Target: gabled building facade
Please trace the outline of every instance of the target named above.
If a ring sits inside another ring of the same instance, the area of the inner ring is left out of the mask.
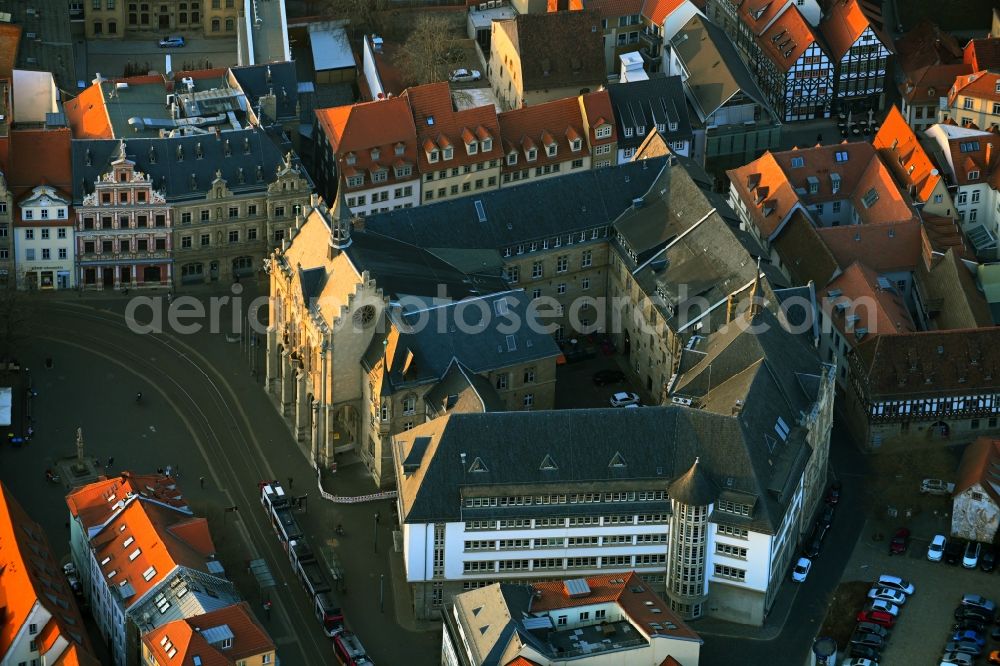
[[[170,621],[142,636],[142,666],[169,666],[176,663],[227,666],[264,666],[277,663],[274,643],[256,618],[246,601],[222,609],[187,618]]]
[[[1000,71],[982,70],[956,76],[947,93],[947,108],[938,108],[938,120],[942,122],[950,118],[957,124],[964,127],[976,128],[988,131],[1000,129]]]
[[[892,53],[892,42],[886,34],[877,30],[863,10],[859,0],[833,0],[819,27],[829,47],[829,55],[835,66],[835,92],[836,106],[841,112],[875,110],[881,109],[884,105],[884,95],[889,58]]]
[[[14,245],[18,270],[18,288],[29,290],[64,290],[74,288],[77,283],[74,266],[75,255],[74,234],[74,223],[69,197],[50,186],[40,185],[18,203],[20,219],[15,225]]]
[[[1000,465],[1000,440],[987,437],[979,437],[964,450],[960,464],[952,500],[951,536],[966,540],[987,543],[992,543],[1000,526],[1000,493],[992,475],[993,466]]]
[[[693,133],[683,86],[679,76],[653,76],[646,80],[611,84],[607,88],[614,114],[618,137],[617,163],[621,164],[632,159],[641,145],[651,133],[659,132],[667,143],[671,152],[687,157],[692,155]]]

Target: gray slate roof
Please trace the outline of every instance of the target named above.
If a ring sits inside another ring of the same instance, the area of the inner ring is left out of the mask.
[[[507,330],[511,321],[526,321],[530,297],[522,290],[505,290],[475,299],[419,310],[411,304],[404,313],[393,316],[397,339],[389,363],[389,381],[384,383],[384,390],[394,391],[406,386],[442,380],[454,360],[476,375],[496,369],[558,356],[560,351],[550,334],[526,325],[520,326],[513,332]],[[372,368],[384,354],[383,345],[386,334],[373,337],[362,361],[366,368]],[[497,315],[499,308],[508,314]]]
[[[284,163],[284,156],[264,132],[251,130],[235,130],[222,133],[218,138],[214,135],[161,138],[138,138],[126,141],[126,157],[136,163],[136,169],[151,176],[154,189],[164,191],[169,202],[202,199],[210,189],[218,171],[234,193],[265,191],[268,184],[274,181],[276,172]],[[85,140],[72,141],[73,183],[73,202],[79,206],[85,194],[93,192],[95,180],[109,169],[111,163],[118,155],[120,142],[116,140]],[[300,168],[302,176],[309,179],[305,170]],[[197,157],[199,144],[203,157]],[[240,168],[245,182],[240,183]],[[298,159],[294,158],[292,164],[298,167]],[[262,177],[258,181],[258,166]]]
[[[656,130],[658,124],[665,128],[661,133],[668,142],[690,140],[693,136],[681,78],[676,76],[653,75],[648,80],[609,84],[607,88],[611,101],[618,130],[618,149],[638,147],[649,132]],[[632,128],[632,136],[626,135],[625,128]],[[671,123],[676,123],[676,130],[670,131]],[[644,128],[644,134],[639,133],[640,128]]]
[[[366,218],[365,229],[403,240],[434,252],[449,248],[501,250],[524,242],[605,226],[631,204],[632,200],[645,194],[665,163],[665,157],[551,178],[444,202],[387,212]],[[480,201],[487,221],[480,223],[476,204]]]
[[[602,484],[640,480],[665,489],[692,466],[697,456],[706,474],[725,492],[759,499],[768,492],[769,479],[755,462],[757,442],[748,440],[739,418],[673,405],[635,410],[599,409],[471,414],[454,414],[433,420],[395,437],[398,458],[405,458],[417,437],[431,438],[417,472],[397,477],[403,501],[403,520],[408,523],[453,522],[475,518],[475,510],[461,509],[460,490],[489,492],[491,486],[523,485],[539,492],[554,484],[575,484],[582,490],[599,488]],[[745,522],[753,530],[773,534],[781,522],[786,505],[772,500]],[[556,469],[541,469],[541,464],[547,455],[555,462]],[[469,470],[456,463],[464,452]],[[548,509],[540,506],[527,507],[536,515]],[[470,471],[478,458],[484,471]],[[611,465],[616,455],[625,465]]]
[[[712,504],[719,496],[719,487],[701,467],[700,460],[696,458],[690,469],[683,475],[670,484],[668,491],[670,497],[684,504],[691,506],[706,506]]]
[[[442,379],[426,394],[424,402],[434,417],[450,413],[500,411],[505,408],[504,403],[489,380],[462,366],[457,360],[453,360]]]
[[[276,117],[270,120],[281,122],[295,119],[298,96],[298,79],[294,61],[237,67],[232,67],[230,71],[247,98],[249,107],[257,111],[259,98],[274,93],[276,100]]]

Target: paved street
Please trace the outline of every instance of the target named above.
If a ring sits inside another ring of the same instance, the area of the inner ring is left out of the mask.
[[[390,502],[373,505],[334,505],[319,499],[309,466],[267,398],[250,374],[241,344],[227,343],[224,335],[204,332],[188,336],[134,335],[123,326],[124,297],[72,296],[69,300],[39,298],[33,342],[20,361],[32,369],[36,390],[36,435],[29,447],[0,449],[0,475],[48,533],[57,556],[68,555],[64,488],[44,482],[44,471],[54,457],[72,455],[76,427],[83,427],[87,456],[114,458],[113,472],[124,468],[146,473],[168,465],[179,471],[179,484],[196,512],[208,517],[221,561],[275,639],[282,662],[292,665],[335,664],[329,640],[322,633],[257,500],[257,482],[262,479],[293,479],[292,494],[308,494],[308,512],[297,517],[316,550],[330,544],[344,569],[346,591],[340,595],[349,626],[358,633],[376,663],[437,664],[440,641],[438,631],[410,632],[396,624],[394,600],[406,588],[389,567],[388,554],[392,543]],[[372,490],[360,465],[343,467],[328,489],[353,494]],[[256,556],[266,559],[278,588],[260,593],[245,572],[245,561]],[[374,552],[374,511],[381,511],[377,556]],[[263,616],[262,601],[269,597],[275,604],[270,618]],[[334,539],[332,527],[342,522],[346,536]],[[384,575],[384,613],[379,607],[379,583]],[[53,357],[54,368],[44,369],[44,358]],[[143,391],[143,403],[135,404],[135,392]],[[237,506],[236,512],[223,512],[223,508]]]
[[[861,518],[865,513],[863,489],[866,462],[845,433],[835,428],[831,445],[831,460],[833,473],[843,484],[842,496],[832,528],[825,541],[822,553],[815,561],[807,582],[801,585],[784,584],[764,627],[756,630],[709,620],[693,623],[692,627],[706,640],[701,654],[703,663],[710,665],[733,663],[735,655],[739,655],[739,663],[751,666],[772,666],[776,664],[803,664],[825,615],[828,602],[843,574],[864,522]],[[777,662],[775,655],[782,655]]]

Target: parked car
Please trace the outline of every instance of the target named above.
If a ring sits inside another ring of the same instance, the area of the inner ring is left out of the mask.
[[[831,504],[824,504],[817,519],[817,523],[828,527],[831,526],[835,513],[835,506]]]
[[[890,631],[884,626],[870,622],[860,622],[855,626],[855,631],[858,632],[877,635],[882,638],[887,639]]]
[[[481,78],[481,72],[477,70],[471,70],[463,68],[459,68],[452,71],[448,79],[453,82],[464,82],[479,81]]]
[[[941,666],[972,666],[974,662],[974,658],[970,655],[959,652],[946,652],[942,658]]]
[[[978,646],[983,646],[986,641],[985,636],[976,632],[970,630],[966,630],[953,633],[950,639],[952,641],[956,641],[960,642],[965,641],[975,642]]]
[[[880,659],[880,650],[864,645],[851,645],[849,655],[853,658],[862,658],[872,660],[876,662]]]
[[[896,620],[894,616],[887,612],[880,610],[866,610],[858,613],[855,619],[859,622],[865,622],[877,624],[888,629],[893,628]]]
[[[172,37],[168,36],[159,41],[159,48],[175,48],[184,47],[186,43],[184,37],[180,36]]]
[[[873,634],[860,632],[856,630],[852,635],[849,642],[853,645],[862,645],[874,648],[877,650],[881,650],[885,644],[883,637]]]
[[[960,606],[955,609],[954,616],[957,621],[968,620],[974,620],[985,624],[989,624],[993,622],[992,614],[981,608],[973,606]]]
[[[811,569],[811,560],[802,556],[798,561],[794,567],[792,573],[792,580],[795,582],[805,582],[808,575]]]
[[[995,612],[996,607],[994,602],[980,595],[972,594],[967,594],[962,596],[961,605],[963,606],[976,608],[980,608],[987,612],[992,617]]]
[[[625,378],[625,374],[621,370],[611,369],[606,369],[595,372],[592,378],[594,384],[600,386],[622,382]]]
[[[865,611],[878,611],[886,613],[890,615],[894,618],[897,618],[899,613],[899,606],[884,600],[873,600],[865,609]]]
[[[963,557],[962,564],[963,567],[969,569],[973,569],[977,568],[982,545],[976,541],[970,541],[966,546]]]
[[[909,596],[915,592],[915,588],[912,583],[895,575],[882,574],[874,584],[882,587],[897,590]]]
[[[869,590],[867,597],[870,599],[887,601],[900,606],[906,603],[906,595],[898,591],[879,587],[874,587]]]
[[[947,541],[944,535],[939,534],[934,536],[928,548],[927,555],[927,559],[934,562],[938,562],[942,560]]]
[[[954,539],[947,542],[944,550],[944,554],[943,558],[946,563],[953,565],[958,565],[961,560],[964,553],[965,545],[961,540]]]
[[[981,570],[985,572],[992,572],[995,567],[996,559],[996,550],[991,546],[984,547],[980,556],[979,565]]]
[[[889,544],[889,555],[902,554],[906,552],[909,544],[910,530],[904,527],[901,527],[896,531]]]
[[[841,483],[838,481],[834,481],[829,488],[826,499],[826,503],[829,504],[835,505],[839,503],[841,494]]]
[[[924,479],[921,483],[920,491],[922,494],[941,495],[949,495],[953,493],[955,488],[954,483],[947,483],[939,479]]]
[[[985,635],[986,630],[989,626],[980,620],[972,619],[962,619],[952,626],[952,632],[973,631]]]
[[[623,407],[631,405],[638,405],[640,401],[638,394],[627,392],[619,392],[614,394],[610,400],[611,407]]]
[[[982,647],[972,640],[964,641],[950,641],[946,643],[945,650],[947,652],[960,652],[975,656],[979,656],[982,651]]]

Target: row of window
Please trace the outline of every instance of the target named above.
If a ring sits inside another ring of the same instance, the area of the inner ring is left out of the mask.
[[[549,250],[551,248],[558,248],[564,245],[571,245],[575,243],[582,243],[588,240],[596,240],[608,237],[608,227],[598,227],[585,231],[576,232],[566,235],[532,242],[504,248],[502,253],[505,258],[526,253]],[[590,266],[592,261],[592,254],[585,252],[581,259],[581,267],[585,268]]]
[[[732,514],[746,516],[750,516],[752,511],[752,506],[725,500],[718,500],[715,507],[717,510]]]
[[[22,209],[22,218],[27,221],[35,219],[34,214],[35,210],[28,208]],[[56,219],[66,219],[67,215],[67,211],[66,208],[61,207],[56,209]],[[42,208],[38,219],[50,219],[50,212],[48,208]]]
[[[83,244],[83,250],[84,254],[112,254],[116,252],[122,253],[139,252],[146,252],[150,250],[150,246],[149,239],[145,238],[135,239],[135,243],[133,248],[132,239],[121,239],[117,242],[110,240],[101,241],[99,245],[94,241],[85,241]],[[167,249],[167,238],[153,238],[152,248],[157,251],[162,251]]]
[[[25,261],[32,261],[36,260],[36,248],[25,248]],[[41,260],[51,260],[51,250],[48,248],[41,248]],[[58,259],[63,260],[68,259],[68,253],[66,248],[59,248],[57,253]]]
[[[466,181],[460,184],[453,184],[449,187],[441,187],[436,190],[436,198],[441,199],[451,195],[453,196],[459,194],[459,191],[466,193],[473,191],[479,191],[487,187],[491,188],[496,186],[497,180],[496,176],[491,176],[485,179],[481,178],[471,181]],[[424,201],[430,201],[435,199],[435,190],[431,189],[427,189],[424,193]]]
[[[465,551],[490,550],[509,550],[586,547],[599,547],[660,543],[664,543],[668,540],[666,533],[652,533],[650,534],[628,535],[564,537],[553,537],[529,539],[471,540],[464,541],[464,547]]]
[[[82,222],[81,231],[112,229],[121,229],[146,228],[153,226],[162,228],[167,226],[167,218],[165,214],[155,214],[153,217],[153,225],[150,224],[149,216],[145,214],[135,215],[133,224],[133,219],[131,215],[126,214],[117,216],[117,225],[113,216],[102,216],[99,218],[89,217],[84,217]]]
[[[465,521],[465,531],[475,531],[561,527],[600,526],[616,525],[657,524],[668,522],[670,516],[664,512],[654,514],[589,516],[578,516],[566,518],[525,519],[482,520]]]
[[[229,230],[227,238],[229,244],[240,243],[240,230]],[[181,249],[191,249],[193,246],[193,236],[188,235],[181,237]],[[250,242],[258,240],[258,232],[257,228],[249,228],[246,232],[246,241]],[[204,233],[200,235],[200,247],[211,246],[211,234]]]
[[[532,178],[530,169],[516,171],[503,174],[503,183],[517,182],[523,179],[526,180]],[[534,177],[561,172],[561,163],[556,163],[549,165],[541,166],[534,168]],[[583,167],[583,159],[576,159],[571,162],[570,169],[578,169]]]
[[[666,501],[667,497],[666,491],[660,490],[619,492],[558,494],[518,496],[486,497],[470,497],[465,500],[465,507],[506,506],[522,506],[536,504],[568,504],[649,501]],[[525,378],[526,382],[534,380],[534,369],[528,369]]]
[[[39,236],[41,240],[48,240],[51,236],[51,229],[47,228],[39,228]],[[35,240],[35,229],[30,228],[24,230],[25,236],[25,240]],[[67,236],[67,231],[65,227],[61,227],[56,230],[57,232],[56,237],[60,239],[65,239]],[[4,231],[6,231],[6,224],[4,227]]]
[[[367,205],[368,201],[366,193],[355,196],[350,196],[346,199],[348,207],[363,206]],[[395,188],[392,193],[392,198],[397,199],[402,198],[411,197],[413,193],[413,187],[409,185],[404,187]],[[372,193],[371,200],[372,204],[388,201],[390,197],[388,189],[384,191]]]
[[[588,569],[663,566],[666,561],[666,555],[661,553],[634,555],[591,556],[558,558],[520,559],[504,560],[468,561],[463,562],[463,572],[467,574],[471,573],[550,569],[565,569],[584,568]]]

